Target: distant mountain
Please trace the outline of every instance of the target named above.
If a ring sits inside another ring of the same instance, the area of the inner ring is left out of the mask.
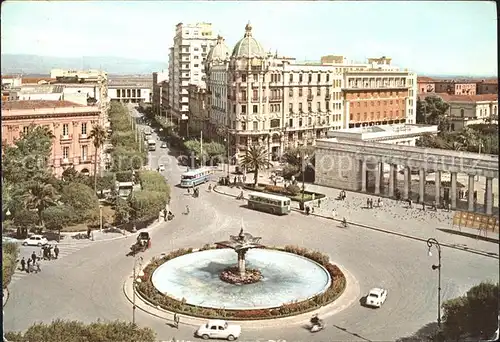
[[[92,57],[70,58],[47,56],[16,54],[1,54],[1,74],[50,74],[51,69],[59,68],[62,69],[75,69],[79,70],[92,69],[99,69],[105,71],[109,74],[121,75],[128,74],[133,74],[138,75],[143,74],[147,74],[167,68],[167,62],[149,61],[117,57]]]

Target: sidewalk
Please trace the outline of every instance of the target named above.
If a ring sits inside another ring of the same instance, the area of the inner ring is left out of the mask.
[[[287,326],[307,323],[313,314],[317,314],[322,317],[329,317],[338,313],[346,309],[359,299],[361,292],[359,283],[349,271],[337,264],[346,277],[346,288],[340,297],[332,303],[313,311],[298,315],[282,318],[277,318],[262,320],[253,320],[245,321],[241,320],[233,321],[228,320],[228,322],[237,324],[248,330],[259,330],[263,328],[272,328],[278,326]],[[138,309],[151,315],[164,320],[169,324],[174,325],[173,320],[174,312],[169,311],[149,303],[136,291],[136,300],[135,304]],[[198,327],[207,322],[208,318],[199,318],[180,314],[180,325]],[[124,283],[122,289],[124,294],[129,302],[133,305],[133,277],[131,274]]]
[[[474,229],[460,228],[464,234],[460,235],[458,227],[453,227],[452,217],[455,213],[442,210],[434,211],[428,208],[424,212],[421,205],[415,205],[409,209],[407,203],[384,198],[382,208],[367,209],[366,201],[369,197],[376,203],[377,196],[352,192],[346,192],[347,196],[345,201],[336,200],[340,190],[311,184],[305,184],[305,190],[326,194],[327,199],[321,201],[321,205],[317,208],[317,202],[311,215],[325,219],[332,220],[332,224],[337,224],[344,216],[349,223],[362,227],[419,240],[425,240],[431,237],[438,239],[442,244],[446,243],[451,247],[459,247],[473,252],[477,251],[482,254],[486,253],[498,256],[498,250],[499,236],[498,232],[488,232],[487,239],[493,243],[470,237],[471,236],[477,237],[478,231]],[[216,187],[215,192],[235,197],[243,190],[245,197],[250,191],[236,187],[232,188],[220,185]],[[292,201],[292,209],[301,212],[298,202]],[[259,183],[271,183],[264,175],[259,178]],[[333,209],[335,209],[336,217],[332,218]],[[252,181],[252,175],[249,180]]]

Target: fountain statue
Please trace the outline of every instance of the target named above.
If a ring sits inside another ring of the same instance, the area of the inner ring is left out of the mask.
[[[261,279],[261,275],[260,271],[252,269],[247,270],[246,265],[245,256],[249,249],[265,247],[259,243],[262,237],[254,237],[248,233],[244,233],[243,226],[242,226],[239,234],[235,236],[231,235],[229,241],[216,242],[215,244],[219,247],[232,249],[238,254],[238,263],[237,267],[231,267],[224,270],[220,275],[220,279],[227,282],[235,284],[248,284],[257,282]]]

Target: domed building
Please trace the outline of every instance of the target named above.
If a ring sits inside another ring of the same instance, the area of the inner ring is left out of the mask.
[[[205,64],[205,71],[208,72],[213,64],[226,63],[224,62],[229,61],[230,55],[230,51],[228,47],[225,43],[225,41],[223,37],[219,35],[216,43],[211,49],[208,54]]]
[[[233,50],[231,57],[234,58],[266,58],[267,55],[261,44],[252,36],[252,27],[249,22],[245,28],[245,32],[244,36],[241,40],[237,42]]]

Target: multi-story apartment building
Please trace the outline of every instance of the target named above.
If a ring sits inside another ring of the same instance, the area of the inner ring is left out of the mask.
[[[477,94],[498,94],[498,80],[496,79],[494,80],[482,80],[476,83],[476,90]]]
[[[206,93],[206,87],[202,85],[202,86],[190,84],[188,89],[189,95],[189,109],[188,132],[188,136],[200,136],[200,131],[209,132],[209,108],[208,104],[209,98]]]
[[[418,94],[431,93],[435,93],[435,80],[429,77],[422,76],[418,76],[417,79]]]
[[[168,79],[168,72],[166,71],[163,71],[159,72],[155,72],[153,73],[152,96],[152,108],[154,114],[155,112],[155,115],[161,115],[162,99],[162,82]]]
[[[415,74],[390,65],[390,58],[385,57],[372,59],[367,63],[345,63],[346,59],[342,56],[322,56],[322,63],[297,64],[294,59],[266,53],[262,46],[252,35],[252,28],[248,23],[244,36],[235,46],[231,55],[221,36],[209,54],[206,65],[207,103],[209,113],[208,136],[227,139],[232,154],[238,159],[245,147],[254,144],[265,145],[274,160],[287,148],[314,144],[316,138],[325,137],[328,130],[381,124],[404,123],[415,123],[417,83]],[[192,92],[199,93],[199,89],[192,87]]]
[[[168,100],[169,84],[170,84],[168,80],[165,80],[161,82],[161,109],[161,115],[167,117],[168,109]]]
[[[2,145],[11,144],[20,137],[21,132],[26,132],[31,124],[40,125],[48,127],[54,135],[51,158],[49,163],[56,175],[60,176],[65,168],[74,166],[77,171],[92,173],[95,154],[95,149],[89,135],[93,125],[98,123],[101,113],[97,106],[88,107],[67,101],[39,100],[30,100],[28,101],[15,101],[3,102],[1,114],[2,120]],[[102,164],[98,155],[98,165]]]
[[[435,93],[445,93],[453,95],[476,95],[476,83],[472,81],[462,80],[464,81],[458,80],[435,80]]]
[[[204,81],[204,64],[209,51],[216,41],[211,23],[205,23],[187,24],[179,23],[176,27],[174,39],[174,45],[170,48],[169,61],[169,78],[168,103],[167,107],[169,117],[173,119],[180,127],[181,134],[186,134],[187,130],[187,122],[189,110],[188,99],[188,88],[189,84],[194,84],[201,85]]]

